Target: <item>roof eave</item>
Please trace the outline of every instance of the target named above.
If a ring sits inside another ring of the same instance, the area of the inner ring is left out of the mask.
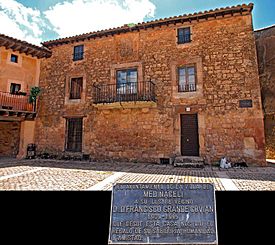
[[[133,27],[126,26],[93,32],[79,35],[55,40],[52,40],[41,43],[44,47],[50,48],[54,46],[58,46],[66,44],[80,41],[84,41],[85,39],[89,39],[117,34],[134,31],[139,31],[142,29],[153,28],[158,26],[174,24],[188,22],[195,20],[199,21],[205,19],[207,20],[212,17],[216,18],[220,16],[224,17],[230,15],[234,16],[234,14],[239,13],[242,15],[251,13],[255,4],[251,3],[247,5],[246,4],[235,6],[206,11],[187,15],[176,16],[168,18],[160,19],[152,21],[139,23]]]
[[[20,53],[25,53],[26,55],[30,55],[33,57],[42,58],[46,57],[47,58],[51,56],[51,51],[45,47],[41,47],[25,42],[27,41],[23,41],[4,35],[5,34],[0,34],[0,46],[4,47],[7,49],[11,49]]]

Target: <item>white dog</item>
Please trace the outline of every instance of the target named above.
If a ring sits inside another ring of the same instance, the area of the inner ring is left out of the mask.
[[[226,157],[222,157],[224,158],[221,158],[220,163],[220,168],[224,169],[225,168],[226,169],[231,168],[231,164],[229,161],[228,163]]]

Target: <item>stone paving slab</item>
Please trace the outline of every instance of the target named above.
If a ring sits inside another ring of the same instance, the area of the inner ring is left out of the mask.
[[[0,176],[6,176],[15,174],[20,173],[33,169],[33,167],[27,166],[15,166],[13,167],[7,167],[1,168],[0,166]]]
[[[153,173],[147,174],[128,173],[126,174],[116,181],[116,183],[212,183],[215,185],[215,189],[218,190],[225,190],[220,181],[215,174],[216,173],[208,174],[203,174],[199,172],[195,171],[186,171],[180,173],[176,175],[156,173],[154,175]],[[103,187],[102,190],[111,190],[112,188],[112,184],[114,183],[109,183],[109,184]]]
[[[232,180],[239,190],[275,190],[275,173],[259,173],[259,172],[255,174],[255,172],[253,173],[245,172],[241,172],[233,173],[235,172],[231,172],[227,174]]]
[[[16,162],[16,167],[14,162],[8,163],[7,160],[4,163],[0,161],[0,186],[0,190],[82,190],[103,180],[109,176],[113,174],[113,172],[107,171],[91,171],[85,169],[85,163],[82,170],[80,166],[73,167],[74,164],[68,163],[67,167],[65,162],[59,162],[59,167],[56,166],[57,161],[42,161],[36,162],[32,160],[30,161],[25,161],[25,160]],[[19,162],[22,166],[18,165]],[[4,175],[4,179],[1,179]]]
[[[36,172],[29,173],[17,177],[4,180],[0,182],[0,190],[62,190],[80,190],[85,189],[101,181],[105,178],[111,174],[109,173],[97,173],[88,171],[76,170],[70,170],[58,169],[47,169]]]
[[[15,173],[7,175],[0,176],[0,181],[12,178],[18,177],[22,175],[24,175],[35,172],[46,169],[47,168],[40,167],[36,167],[38,168],[32,168],[28,170],[20,172],[18,170],[17,173]]]
[[[196,183],[194,182],[204,183],[209,182],[214,184],[216,190],[275,190],[275,164],[265,167],[251,167],[239,169],[220,170],[218,167],[206,166],[202,169],[173,167],[172,165],[162,165],[143,163],[138,163],[96,162],[45,160],[38,159],[30,160],[18,160],[0,159],[0,190],[111,190],[113,184],[126,182],[129,183]]]

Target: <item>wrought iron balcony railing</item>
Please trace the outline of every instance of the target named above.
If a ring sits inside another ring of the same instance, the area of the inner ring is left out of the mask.
[[[156,101],[155,90],[155,84],[151,81],[147,81],[149,82],[137,82],[118,84],[114,84],[94,85],[94,103],[107,103],[122,102],[145,101]]]
[[[178,91],[181,92],[195,92],[196,90],[196,84],[179,84],[178,87]]]
[[[35,106],[36,103],[30,103],[29,100],[29,96],[27,95],[19,95],[13,94],[6,92],[1,92],[0,90],[0,110],[16,111],[25,112],[30,112],[34,113],[36,109]]]

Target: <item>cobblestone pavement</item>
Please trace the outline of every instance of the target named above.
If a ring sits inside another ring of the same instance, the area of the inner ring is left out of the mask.
[[[197,169],[174,167],[170,165],[165,165],[133,163],[116,163],[104,162],[96,163],[92,162],[47,160],[36,159],[32,160],[0,159],[0,190],[111,190],[113,183],[182,183],[204,183],[209,182],[214,184],[216,190],[275,190],[275,164],[269,164],[269,166],[264,168],[258,167],[250,167],[243,169],[220,170],[216,167],[206,166],[202,169]]]

